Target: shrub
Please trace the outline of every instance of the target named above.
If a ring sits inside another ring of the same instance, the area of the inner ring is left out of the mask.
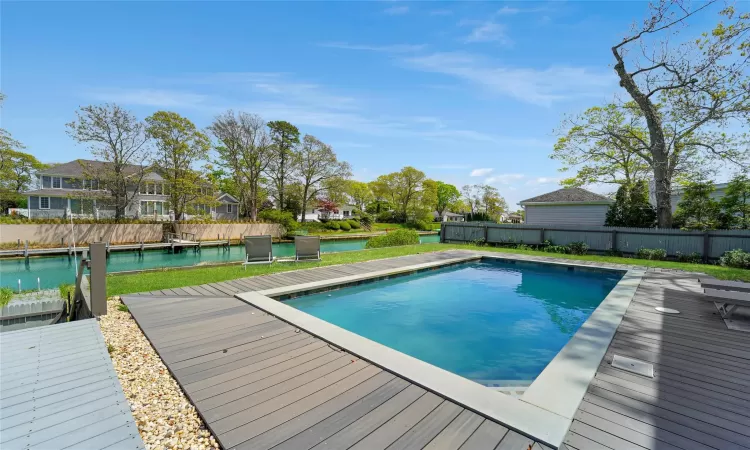
[[[327,229],[337,231],[341,229],[341,226],[339,222],[337,221],[329,221],[325,223],[325,226]]]
[[[676,258],[679,262],[696,264],[701,262],[702,258],[701,254],[697,252],[693,252],[688,254],[684,254],[678,251],[676,253]]]
[[[720,258],[720,264],[723,266],[746,269],[750,269],[750,253],[746,252],[741,249],[737,249],[725,252]]]
[[[310,232],[318,232],[322,231],[326,229],[326,225],[320,222],[316,222],[312,221],[314,222],[306,222],[303,224],[301,224],[301,227],[309,233]]]
[[[515,245],[515,248],[521,250],[532,250],[532,247],[526,244],[521,244],[523,243]]]
[[[433,225],[432,224],[422,220],[417,220],[415,221],[411,221],[406,224],[407,228],[414,229],[420,231],[432,231],[433,227]]]
[[[68,300],[68,296],[69,294],[71,299],[72,299],[75,293],[75,284],[62,283],[58,286],[60,297],[60,298]]]
[[[640,248],[636,254],[636,258],[640,259],[655,260],[665,260],[667,256],[667,253],[665,249],[654,249]]]
[[[569,247],[565,246],[557,245],[549,245],[543,248],[544,253],[545,252],[554,253],[565,254],[570,253],[570,251]]]
[[[473,245],[478,247],[482,247],[486,245],[484,238],[480,238],[470,241],[470,245]]]
[[[7,305],[10,301],[13,295],[13,292],[11,288],[5,287],[0,287],[0,307]]]
[[[359,218],[359,223],[361,227],[365,230],[370,231],[372,227],[373,221],[372,217],[369,213],[361,212]]]
[[[352,227],[351,226],[348,221],[340,221],[339,224],[340,229],[343,231],[350,231]]]
[[[419,236],[417,232],[413,230],[400,229],[381,236],[371,237],[366,244],[366,248],[377,248],[397,246],[419,244]]]
[[[285,229],[287,234],[291,234],[299,226],[293,214],[287,211],[281,211],[273,209],[261,211],[258,215],[259,219],[274,223],[281,224]]]
[[[361,227],[361,225],[359,221],[352,219],[350,219],[346,221],[348,222],[348,223],[352,229],[360,229]]]
[[[571,254],[578,255],[584,255],[588,253],[589,247],[586,243],[581,241],[576,241],[578,242],[573,242],[569,244],[569,250]]]
[[[391,211],[385,211],[376,215],[376,222],[381,223],[395,223],[394,213]]]
[[[609,249],[604,251],[605,256],[618,257],[623,257],[623,252],[622,252],[618,250]]]

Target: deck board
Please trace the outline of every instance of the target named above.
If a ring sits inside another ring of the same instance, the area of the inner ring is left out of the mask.
[[[78,321],[6,333],[2,336],[0,356],[0,447],[5,449],[58,448],[74,447],[95,449],[112,448],[144,449],[144,447],[111,361],[96,319]]]

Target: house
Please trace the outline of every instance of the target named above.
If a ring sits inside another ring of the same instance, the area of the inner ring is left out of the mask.
[[[671,208],[673,215],[676,211],[677,207],[683,196],[684,192],[683,187],[679,186],[673,186],[670,198],[671,200]],[[714,191],[710,195],[711,199],[718,201],[724,197],[725,193],[728,183],[720,183],[714,185]],[[654,195],[653,207],[656,207],[655,197]]]
[[[111,193],[95,178],[91,178],[86,174],[94,174],[105,168],[105,162],[81,159],[53,166],[38,173],[38,189],[25,192],[28,201],[26,210],[18,210],[22,214],[30,218],[77,217],[111,218],[115,216],[115,209]],[[125,217],[153,218],[157,220],[170,220],[168,185],[158,173],[148,172],[140,184],[139,191],[125,212]],[[234,219],[238,217],[238,200],[228,194],[221,193],[217,196],[218,206],[204,207],[214,218]],[[141,171],[141,166],[130,165],[124,171],[132,176]]]
[[[448,211],[443,212],[442,217],[436,210],[432,214],[435,222],[461,222],[465,221],[464,215],[450,212]]]
[[[521,214],[515,213],[510,213],[507,218],[506,221],[510,223],[523,223],[523,217]]]
[[[595,226],[604,226],[607,212],[613,201],[608,197],[579,188],[564,188],[521,201],[520,205],[525,209],[525,223],[531,225]]]
[[[318,207],[317,205],[313,206],[308,206],[304,213],[305,221],[319,221],[320,219],[335,220],[339,220],[352,218],[355,216],[354,212],[356,208],[354,205],[345,204],[337,208],[336,212],[327,213]],[[298,221],[302,221],[302,215],[298,215]]]

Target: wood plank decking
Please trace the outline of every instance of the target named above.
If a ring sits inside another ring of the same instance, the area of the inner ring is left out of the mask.
[[[240,292],[268,289],[457,257],[467,253],[451,251],[261,276],[129,296],[124,299],[137,321],[224,448],[268,448],[281,449],[330,448],[529,449],[543,446],[382,369],[355,358],[230,296]],[[564,444],[570,450],[607,449],[750,449],[750,334],[728,330],[711,304],[700,299],[698,275],[650,269],[640,286],[577,413]],[[614,353],[654,363],[655,378],[647,378],[612,368],[609,364]],[[681,310],[680,315],[664,315],[653,310],[657,305]],[[555,259],[508,255],[517,259],[551,261]]]
[[[67,448],[108,449],[144,449],[143,444],[108,354],[107,348],[96,319],[74,322],[3,333],[0,337],[0,449],[63,449]]]

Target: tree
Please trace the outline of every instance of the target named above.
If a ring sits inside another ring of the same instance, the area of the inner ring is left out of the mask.
[[[23,202],[24,197],[21,194],[33,185],[35,172],[46,167],[46,165],[38,161],[33,155],[16,150],[9,146],[10,142],[5,140],[0,148],[0,211],[4,211],[8,208],[19,207]],[[24,148],[20,145],[15,148]]]
[[[379,176],[371,185],[373,192],[377,198],[381,198],[390,203],[396,209],[397,219],[401,221],[406,221],[408,216],[408,211],[415,201],[420,198],[420,193],[423,187],[423,183],[426,179],[425,173],[410,166],[406,166],[401,171]]]
[[[368,183],[352,180],[347,180],[345,191],[353,205],[360,211],[365,211],[368,205],[374,201],[375,199],[374,195]]]
[[[134,115],[115,104],[82,106],[76,113],[76,119],[66,125],[68,135],[79,143],[87,143],[94,158],[105,163],[100,165],[84,164],[83,169],[84,177],[90,180],[98,180],[99,187],[104,187],[110,192],[116,219],[122,218],[128,208],[132,205],[141,189],[142,183],[148,172],[147,163],[151,155],[151,151],[147,144],[148,138],[145,132],[145,126]]]
[[[560,171],[567,172],[573,167],[577,168],[576,175],[562,181],[563,186],[578,187],[595,183],[605,183],[631,186],[637,181],[647,177],[650,170],[648,163],[638,154],[640,143],[647,135],[647,131],[642,128],[636,116],[632,114],[633,107],[621,108],[614,104],[610,104],[603,107],[592,107],[579,116],[565,118],[560,130],[557,134],[562,134],[555,145],[551,158],[559,160],[564,164]]]
[[[453,185],[438,181],[437,180],[436,191],[436,195],[437,199],[435,209],[440,217],[442,217],[444,212],[458,201],[461,197],[461,195],[457,188]]]
[[[266,130],[266,125],[261,117],[241,112],[237,114],[230,110],[223,114],[216,117],[209,129],[221,144],[215,147],[222,165],[229,170],[237,188],[239,199],[243,207],[244,214],[253,220],[257,220],[257,215],[260,204],[263,200],[261,195],[263,175],[271,162],[272,156],[270,145],[270,138]]]
[[[632,185],[624,184],[619,187],[615,197],[615,201],[610,207],[606,216],[605,225],[609,226],[632,227],[649,228],[655,226],[656,214],[655,210],[649,201],[649,197],[648,186],[644,180],[640,180]]]
[[[176,219],[181,219],[189,206],[200,205],[209,205],[214,202],[213,189],[208,180],[198,171],[193,167],[195,163],[207,159],[211,144],[209,138],[198,130],[191,121],[174,112],[158,111],[146,119],[147,126],[146,133],[155,140],[156,152],[154,163],[155,168],[168,184],[168,193],[170,200],[170,204]]]
[[[331,214],[338,214],[339,210],[338,209],[338,204],[334,202],[327,198],[322,198],[318,200],[317,206],[321,214],[321,218],[325,220],[329,219]]]
[[[712,182],[708,181],[701,181],[699,182],[690,182],[685,184],[682,198],[678,204],[674,219],[676,224],[679,224],[681,228],[696,230],[707,230],[716,228],[719,220],[720,206],[711,196],[714,190],[714,186]]]
[[[650,6],[650,14],[641,26],[634,26],[632,32],[611,48],[615,61],[614,68],[620,83],[637,107],[648,129],[648,139],[625,132],[617,134],[619,138],[640,140],[638,153],[651,167],[655,184],[658,223],[660,227],[669,228],[672,224],[671,202],[670,198],[673,173],[681,153],[689,149],[699,150],[704,157],[737,164],[746,169],[747,148],[739,149],[736,137],[719,130],[739,121],[746,125],[750,104],[750,93],[747,79],[749,14],[738,14],[731,5],[719,13],[729,23],[719,22],[714,29],[695,38],[673,44],[679,28],[686,25],[689,19],[710,7],[714,1],[698,3],[695,10],[681,0],[663,0]]]
[[[467,206],[470,214],[475,214],[478,210],[481,205],[481,201],[482,191],[480,185],[464,185],[462,188],[462,193],[465,205]]]
[[[267,173],[272,183],[272,194],[276,201],[278,208],[282,209],[284,205],[285,183],[294,171],[295,159],[295,148],[300,142],[299,136],[300,134],[298,128],[286,121],[272,121],[267,124],[270,131],[271,146],[272,156],[267,169]]]
[[[488,214],[494,221],[499,221],[501,214],[507,210],[507,204],[504,198],[499,193],[498,189],[488,185],[479,185],[482,193],[481,200],[484,208],[484,212]]]
[[[303,188],[302,203],[302,210],[306,211],[308,201],[316,199],[323,190],[327,181],[334,179],[345,179],[351,176],[351,166],[346,162],[339,161],[331,146],[324,143],[311,135],[305,135],[298,156],[297,171],[300,177]],[[305,215],[302,213],[301,222],[305,222]]]
[[[727,186],[723,197],[720,202],[728,219],[728,226],[744,229],[750,228],[750,178],[744,174],[739,174],[730,181]]]

